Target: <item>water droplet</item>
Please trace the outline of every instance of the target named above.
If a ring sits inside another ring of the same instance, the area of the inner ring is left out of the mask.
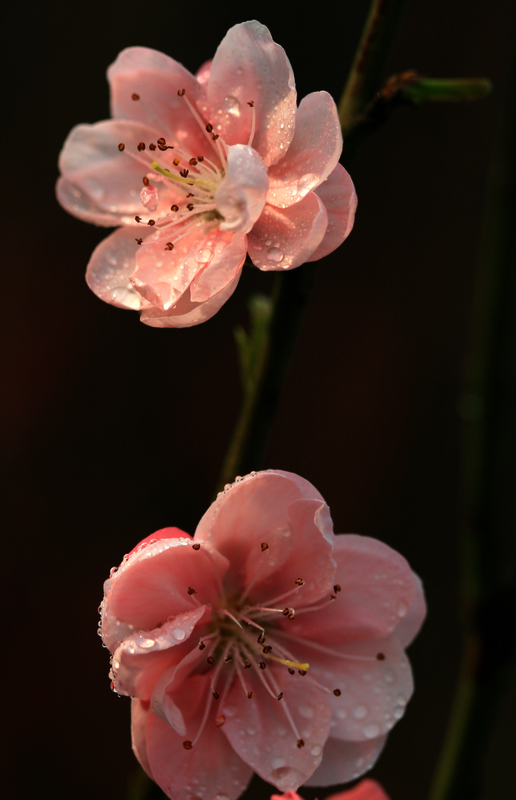
[[[305,718],[310,719],[314,716],[314,711],[312,707],[308,705],[301,705],[299,708],[299,712],[301,716]]]
[[[274,770],[279,769],[285,766],[286,763],[285,759],[281,758],[275,758],[271,763],[272,767]]]
[[[408,606],[405,602],[401,601],[400,601],[397,606],[396,610],[399,617],[402,618],[407,614],[408,610]]]
[[[185,630],[179,627],[177,627],[172,630],[172,635],[176,640],[181,641],[186,638],[186,634]]]
[[[347,718],[347,711],[343,709],[339,709],[336,715],[338,719],[342,720]]]
[[[399,694],[397,698],[397,704],[404,707],[407,703],[407,699],[406,698],[403,694]]]
[[[281,787],[281,791],[295,791],[306,779],[306,775],[295,768],[285,766],[272,771],[271,776],[275,785]]]
[[[387,683],[393,683],[395,679],[395,673],[391,670],[389,669],[385,671],[384,676],[384,681]]]
[[[368,682],[372,680],[372,675],[371,673],[366,671],[366,672],[363,673],[362,677],[365,682]]]
[[[401,719],[401,718],[404,714],[404,708],[397,706],[399,707],[394,708],[393,713],[393,717],[397,720]]]
[[[380,729],[378,725],[374,723],[372,723],[365,726],[363,730],[364,736],[368,739],[372,739],[377,737],[380,733]]]
[[[226,96],[224,99],[224,106],[226,111],[233,116],[238,117],[240,116],[240,104],[237,98],[233,96]]]
[[[362,705],[357,705],[353,710],[353,716],[357,719],[362,719],[366,717],[368,712],[368,710],[366,706]]]
[[[253,735],[256,733],[256,729],[249,727],[247,730],[247,734],[252,736]]]
[[[97,181],[92,178],[86,178],[81,182],[84,188],[90,196],[96,200],[100,200],[103,198],[105,191],[103,186]]]
[[[322,751],[322,750],[321,746],[317,745],[316,745],[311,748],[311,755],[315,757],[321,755]]]
[[[269,259],[277,263],[279,263],[283,260],[284,256],[283,252],[277,247],[270,247],[267,251],[267,255]]]
[[[195,259],[197,263],[205,263],[209,261],[212,256],[212,252],[209,248],[204,248],[197,251],[195,255]]]

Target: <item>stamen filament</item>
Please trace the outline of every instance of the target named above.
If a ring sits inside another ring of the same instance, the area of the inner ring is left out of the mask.
[[[208,189],[213,193],[216,189],[216,185],[210,182],[202,180],[201,178],[192,178],[190,175],[186,178],[171,172],[166,168],[160,167],[157,161],[153,161],[150,166],[153,169],[165,177],[183,184],[192,185],[194,184]]]

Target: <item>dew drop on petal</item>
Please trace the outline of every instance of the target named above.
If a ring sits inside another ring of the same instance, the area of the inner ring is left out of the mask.
[[[224,98],[224,107],[227,112],[233,116],[238,117],[240,116],[240,104],[237,98],[233,96],[229,95]]]
[[[401,601],[400,601],[397,606],[396,610],[399,617],[401,618],[405,617],[408,611],[408,606],[405,602]]]
[[[353,710],[353,715],[355,719],[362,719],[366,717],[368,712],[368,710],[366,706],[362,705],[357,705]]]
[[[316,745],[311,748],[311,755],[315,757],[320,756],[322,752],[322,750],[321,746],[317,745]]]
[[[185,638],[186,634],[185,630],[179,627],[177,627],[172,630],[172,635],[176,640],[181,641]]]
[[[404,714],[404,708],[399,706],[395,708],[394,707],[393,714],[394,719],[398,720],[402,718]]]
[[[393,671],[391,670],[386,670],[384,674],[384,681],[387,683],[393,683],[395,679],[395,675]]]
[[[311,719],[314,715],[314,711],[312,707],[308,705],[301,705],[299,708],[299,712],[301,716],[307,719]]]
[[[283,252],[277,247],[273,246],[267,250],[267,255],[269,259],[277,263],[279,263],[283,260],[284,256]]]
[[[285,766],[286,762],[285,759],[281,758],[275,758],[271,763],[271,765],[274,770],[279,769]]]
[[[155,643],[155,640],[151,638],[145,638],[138,641],[137,642],[138,645],[143,648],[147,649],[153,647]]]
[[[374,723],[372,723],[365,726],[363,730],[364,735],[367,739],[371,739],[375,738],[380,735],[380,729],[378,725]]]
[[[195,259],[197,263],[205,263],[209,261],[212,256],[212,252],[209,248],[204,248],[197,251],[195,255]]]

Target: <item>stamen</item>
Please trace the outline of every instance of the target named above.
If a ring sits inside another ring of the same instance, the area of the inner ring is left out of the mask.
[[[140,99],[140,95],[136,93],[133,93],[131,96],[132,100],[135,101],[136,101]]]
[[[341,690],[339,689],[334,689],[333,692],[333,694],[337,697],[341,696]]]
[[[183,746],[185,750],[191,750],[193,747],[193,745],[191,741],[189,740],[187,740],[183,742]]]
[[[138,151],[142,151],[145,150],[145,146],[146,147],[144,142],[139,142],[139,144],[137,146]]]
[[[174,244],[171,242],[167,242],[166,245],[167,246],[163,249],[170,251],[174,248]],[[189,588],[188,593],[191,594],[195,593],[195,590]]]
[[[141,245],[143,241],[143,239],[141,238],[135,238],[136,243],[139,245]]]
[[[200,550],[201,545],[199,544],[201,543],[195,543],[192,545],[192,549],[197,551]]]
[[[218,613],[221,616],[226,616],[228,617],[234,622],[242,629],[243,629],[243,627],[235,616],[228,611],[227,609],[223,608],[219,608]]]
[[[303,739],[301,738],[297,740],[297,747],[300,749],[304,747],[305,745],[305,743]]]
[[[262,542],[261,545],[261,550],[264,551],[268,549],[269,547],[269,546],[266,542]]]
[[[215,724],[217,727],[221,727],[225,723],[226,719],[224,715],[219,715],[215,720]]]
[[[254,106],[254,101],[248,101],[248,105],[252,108],[252,116],[251,129],[250,136],[248,142],[248,146],[252,146],[252,143],[254,138],[256,127],[256,114]]]
[[[125,150],[125,145],[124,143],[120,143],[118,146],[118,150],[121,152]]]
[[[377,656],[363,656],[355,654],[349,654],[343,653],[310,640],[307,640],[301,637],[289,634],[283,630],[281,632],[281,637],[288,639],[299,645],[303,642],[308,648],[345,660],[368,662],[377,660]]]

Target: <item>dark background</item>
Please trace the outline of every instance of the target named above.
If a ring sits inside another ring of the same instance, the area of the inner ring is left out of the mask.
[[[338,99],[369,4],[363,0],[341,3],[336,16],[324,2],[301,14],[299,6],[268,2],[14,3],[4,19],[3,125],[3,297],[2,484],[6,517],[3,542],[4,588],[2,712],[7,739],[2,748],[2,798],[123,799],[135,762],[130,749],[129,702],[109,692],[108,657],[95,633],[104,577],[134,544],[157,528],[173,524],[192,532],[209,502],[241,398],[233,334],[234,325],[246,323],[246,297],[253,291],[271,291],[271,277],[247,267],[235,294],[212,320],[196,328],[166,331],[140,325],[137,314],[107,307],[86,288],[83,275],[91,252],[106,232],[69,217],[54,200],[57,154],[70,128],[80,122],[94,122],[109,116],[105,70],[123,47],[139,44],[165,51],[193,71],[212,54],[230,25],[257,17],[286,50],[294,70],[299,96],[325,88]],[[445,726],[459,658],[457,509],[459,422],[457,412],[460,375],[491,153],[512,65],[514,6],[506,0],[412,0],[385,74],[412,67],[435,77],[483,75],[492,78],[495,89],[491,98],[472,104],[403,109],[364,146],[352,172],[359,198],[357,221],[349,241],[321,263],[268,444],[265,466],[295,471],[313,482],[330,504],[336,532],[358,532],[379,538],[402,552],[426,583],[429,617],[411,652],[417,688],[404,720],[394,729],[373,775],[383,782],[394,800],[425,797]],[[503,704],[486,763],[486,800],[503,800],[512,771],[510,734],[516,712],[514,690]]]

